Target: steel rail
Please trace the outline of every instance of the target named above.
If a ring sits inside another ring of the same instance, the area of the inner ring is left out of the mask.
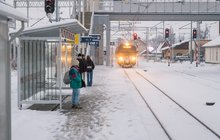
[[[139,72],[138,72],[135,70],[136,73],[151,84],[153,86],[162,93],[168,98],[172,101],[182,109],[189,115],[192,117],[207,129],[217,137],[220,139],[220,135],[216,132],[213,130],[203,122],[191,113],[185,108],[172,98],[168,95],[162,90],[152,82]]]
[[[137,91],[144,102],[151,112],[161,127],[169,139],[169,140],[173,140],[170,135],[165,128],[162,123],[154,112],[153,110],[147,102],[143,96],[140,91],[131,79],[126,71],[124,70],[125,75],[126,75],[133,85]]]

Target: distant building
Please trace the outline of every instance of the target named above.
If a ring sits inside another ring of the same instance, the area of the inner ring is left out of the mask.
[[[167,46],[165,42],[161,43],[158,47],[152,48],[154,47],[145,46],[146,48],[140,52],[140,55],[144,56],[144,58],[145,56],[147,60],[151,60],[158,61],[162,58],[162,53],[161,48],[165,47],[166,46]]]
[[[171,57],[175,58],[177,56],[186,56],[190,57],[190,50],[191,44],[190,40],[184,40],[186,41],[179,42],[174,44],[170,46],[170,49]],[[196,46],[196,45],[201,46],[208,42],[210,40],[201,40],[199,41],[197,40],[192,42],[192,54],[194,54]],[[169,46],[166,46],[162,48],[161,49],[163,56],[164,59],[168,58],[170,54],[169,53]],[[205,51],[204,48],[201,47],[200,50],[200,55],[203,56],[204,56]],[[194,58],[194,55],[193,56]]]
[[[210,63],[215,63],[220,64],[220,36],[215,39],[203,45],[202,47],[205,48],[205,62]]]

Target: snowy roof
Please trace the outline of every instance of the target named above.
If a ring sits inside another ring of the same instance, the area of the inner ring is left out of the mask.
[[[74,19],[70,19],[68,20],[57,22],[51,23],[44,25],[32,27],[24,29],[24,31],[20,34],[21,36],[34,37],[59,37],[60,30],[58,29],[63,28],[64,28],[72,32],[73,33],[86,33],[88,31],[78,20]]]
[[[179,42],[172,45],[171,48],[174,48],[182,44],[190,41],[191,40],[184,40],[186,41]]]
[[[27,22],[27,19],[25,15],[18,10],[14,8],[6,3],[2,1],[0,1],[0,19],[6,19],[4,20],[11,19],[15,19],[20,21],[24,21]]]
[[[187,40],[173,44],[170,48],[174,48],[185,43],[190,41],[191,40]],[[161,47],[161,51],[169,49],[169,46],[167,46],[162,48]]]
[[[165,47],[164,46],[161,50],[161,51],[169,49],[169,46]]]
[[[151,52],[152,53],[162,53],[161,49],[165,44],[165,42],[161,43],[160,43],[158,47],[156,49]]]
[[[218,37],[217,38],[213,40],[208,42],[209,43],[204,44],[203,47],[211,47],[220,46],[220,36]]]

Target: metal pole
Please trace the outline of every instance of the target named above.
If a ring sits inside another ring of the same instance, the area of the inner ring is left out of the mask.
[[[29,27],[29,0],[27,2],[27,19],[28,19],[27,23],[27,27]]]
[[[169,56],[168,54],[168,66],[170,66],[171,57],[171,53],[170,44],[168,40],[167,41],[169,47],[168,52]]]
[[[69,15],[71,18],[71,1],[69,0]]]
[[[106,22],[106,44],[107,58],[107,63],[106,63],[108,67],[110,64],[110,36],[111,38],[110,31],[110,22],[108,22],[110,21]]]
[[[163,21],[163,38],[165,38],[165,21]]]
[[[17,51],[18,55],[17,62],[18,76],[17,83],[18,81],[18,94],[17,96],[18,100],[17,98],[18,102],[18,108],[21,109],[22,109],[21,97],[21,93],[20,88],[21,90],[21,84],[20,80],[21,76],[21,41],[19,38],[19,45],[17,49],[18,49],[18,53]]]
[[[84,27],[85,23],[85,0],[81,1],[83,2],[82,5],[82,24]],[[82,50],[83,48],[83,54],[86,55],[87,44],[88,43],[84,44],[83,45]],[[86,34],[83,33],[82,35],[84,36]]]
[[[56,8],[56,22],[60,21],[59,20],[59,12],[58,1],[60,0],[56,0],[55,4]]]
[[[76,17],[76,0],[73,1],[73,6],[72,11],[71,18],[75,19]]]
[[[85,23],[85,0],[83,0],[82,7],[83,5],[83,8],[82,11],[83,9],[82,14],[82,23],[84,27]]]
[[[1,64],[0,71],[0,78],[2,82],[1,82],[0,87],[1,91],[0,89],[0,140],[11,140],[11,92],[10,87],[11,83],[10,66],[10,51],[8,35],[8,22],[3,20],[0,20],[0,44],[0,66]]]
[[[59,32],[59,37],[60,35],[59,41],[59,45],[56,47],[58,47],[57,50],[57,55],[58,53],[57,58],[58,65],[57,70],[57,79],[59,87],[60,101],[60,111],[62,108],[62,94],[61,96],[62,91],[61,87],[62,85],[61,84],[62,70],[61,58],[61,54],[62,40],[62,30],[60,27]]]
[[[169,41],[170,39],[169,46],[170,49],[171,48],[170,60],[171,61],[173,62],[173,58],[174,54],[173,55],[174,50],[173,52],[173,46],[172,49],[171,47],[173,43],[173,30],[171,29],[173,29],[170,24],[170,34]]]
[[[78,19],[80,23],[82,23],[81,16],[81,0],[78,0]]]
[[[190,54],[189,52],[190,56],[190,63],[192,64],[193,59],[192,58],[192,20],[191,22],[191,29],[190,33],[191,31],[190,36],[190,43],[191,41],[190,46]]]
[[[198,21],[197,27],[198,25],[197,29],[198,27],[198,34],[197,32],[198,36],[198,64],[200,64],[200,38],[201,40],[200,32],[200,27],[201,21]]]

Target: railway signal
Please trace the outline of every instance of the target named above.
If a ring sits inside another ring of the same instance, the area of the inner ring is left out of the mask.
[[[169,38],[169,29],[167,27],[165,30],[165,38]]]
[[[55,8],[55,0],[45,0],[45,10],[46,14],[51,13],[52,14],[54,12]]]
[[[197,30],[195,29],[193,29],[193,39],[197,38]]]
[[[137,33],[133,33],[133,40],[137,40]]]

